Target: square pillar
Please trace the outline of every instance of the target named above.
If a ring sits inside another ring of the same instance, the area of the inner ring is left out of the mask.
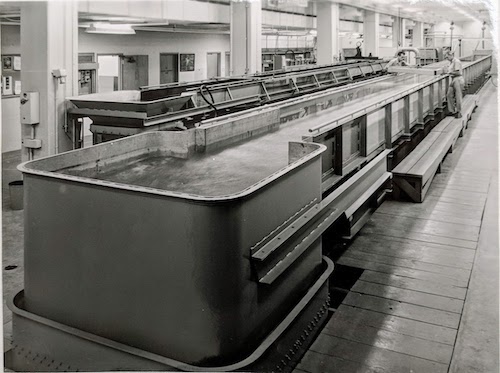
[[[35,138],[41,140],[41,148],[34,150],[34,158],[56,154],[72,149],[72,141],[65,133],[65,103],[66,97],[78,95],[77,83],[78,55],[78,3],[73,1],[54,2],[50,1],[21,2],[21,55],[22,61],[21,78],[22,92],[39,92],[39,124],[35,125]],[[22,138],[31,138],[32,125],[22,124]],[[62,79],[55,78],[51,73],[56,69],[65,71],[66,77]],[[22,161],[27,160],[29,151],[23,147],[22,152]]]
[[[330,64],[338,60],[340,51],[339,50],[340,45],[338,36],[339,34],[339,6],[337,3],[325,2],[317,2],[317,65]]]
[[[370,52],[373,57],[378,57],[379,53],[380,37],[380,20],[379,13],[371,11],[365,10],[364,13],[363,34],[364,42],[364,50],[365,56],[370,56]]]
[[[412,35],[413,41],[413,47],[417,48],[421,48],[424,47],[424,23],[422,22],[415,22],[415,26],[413,29],[413,37]]]
[[[230,39],[231,50],[230,57],[230,75],[243,75],[256,73],[261,71],[262,67],[261,37],[261,21],[261,0],[246,0],[237,2],[231,0]]]

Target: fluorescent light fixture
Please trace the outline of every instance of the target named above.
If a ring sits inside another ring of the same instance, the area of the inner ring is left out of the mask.
[[[86,29],[86,33],[109,34],[134,34],[136,33],[130,24],[120,24],[98,23],[93,23]]]

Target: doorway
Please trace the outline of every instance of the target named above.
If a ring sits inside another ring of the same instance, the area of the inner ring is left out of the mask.
[[[225,55],[225,75],[226,77],[230,76],[230,52],[226,52]]]
[[[171,83],[179,81],[179,75],[178,64],[179,54],[164,53],[160,53],[160,84],[164,84]]]
[[[116,91],[121,88],[120,74],[121,56],[119,55],[97,55],[97,61],[99,65],[98,70],[98,85],[97,90],[99,93]]]
[[[221,75],[220,53],[216,52],[210,52],[208,53],[207,54],[207,78],[209,79],[213,78],[218,77]]]
[[[148,85],[148,55],[129,55],[127,56],[122,56],[121,60],[122,62],[122,75],[121,73],[122,89],[125,90],[137,90],[141,87]]]

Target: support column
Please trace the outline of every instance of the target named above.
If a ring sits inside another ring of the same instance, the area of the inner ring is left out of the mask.
[[[39,123],[35,127],[35,138],[41,140],[41,149],[34,149],[34,158],[55,154],[72,149],[72,143],[65,131],[65,97],[78,95],[77,82],[78,54],[78,3],[73,1],[54,2],[50,1],[44,2],[21,2],[21,56],[22,60],[21,75],[22,92],[39,92]],[[22,124],[22,139],[31,138],[32,125]],[[65,71],[66,77],[62,78],[55,78],[52,73],[55,70]],[[22,161],[28,160],[28,149],[23,146],[22,153]]]
[[[415,22],[415,26],[413,29],[413,39],[412,41],[413,47],[417,48],[421,48],[425,46],[424,43],[424,23],[422,22]]]
[[[231,0],[230,39],[231,46],[230,61],[230,75],[243,75],[256,73],[261,71],[262,67],[261,36],[261,22],[262,17],[261,4],[261,0],[246,0],[237,2]]]
[[[373,57],[379,57],[379,49],[380,41],[379,43],[380,27],[380,18],[378,13],[371,11],[365,10],[364,13],[363,34],[364,42],[364,50],[365,56],[370,56],[370,52]]]
[[[325,2],[317,2],[317,65],[330,64],[339,59],[339,50],[340,46],[339,41],[339,6],[337,3]]]

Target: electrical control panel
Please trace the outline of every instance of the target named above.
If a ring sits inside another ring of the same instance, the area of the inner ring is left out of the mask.
[[[89,69],[87,70],[79,70],[79,80],[78,78],[79,84],[79,95],[86,94],[94,93],[95,92],[94,81],[94,77],[96,70],[93,70]]]
[[[5,95],[12,95],[13,93],[13,81],[12,76],[3,76],[2,81],[2,94]]]

